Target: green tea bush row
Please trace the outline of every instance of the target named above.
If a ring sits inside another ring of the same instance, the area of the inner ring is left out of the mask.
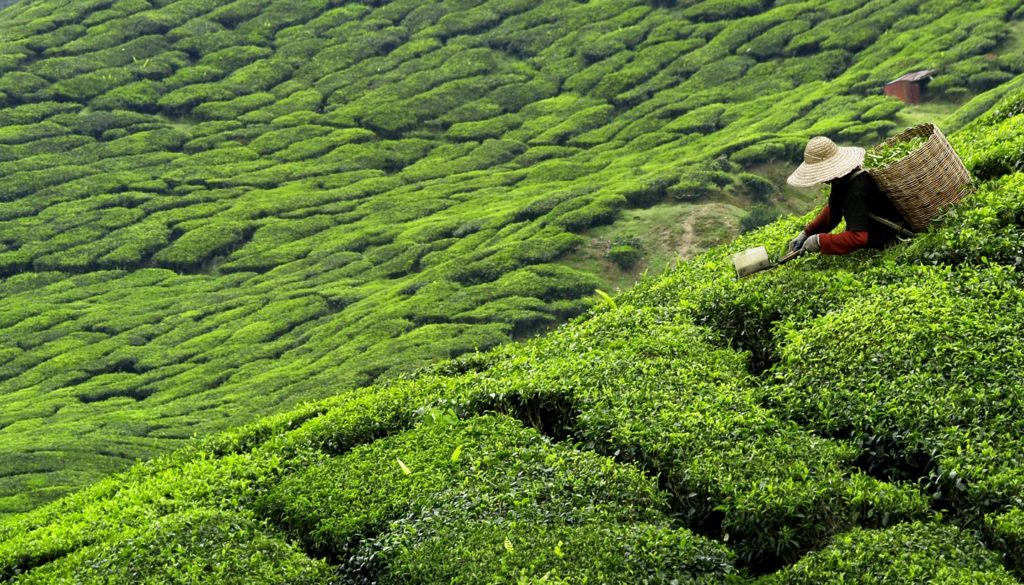
[[[297,412],[258,432],[257,447],[251,454],[214,456],[206,449],[247,449],[251,439],[227,437],[135,469],[127,476],[97,486],[77,496],[78,502],[44,508],[14,524],[0,525],[3,535],[24,534],[6,541],[0,553],[8,576],[52,554],[63,557],[23,576],[18,582],[61,582],[72,577],[126,583],[139,574],[186,583],[202,570],[215,582],[234,582],[235,574],[257,581],[288,573],[300,582],[320,582],[336,574],[300,552],[251,514],[254,497],[268,503],[297,489],[325,489],[323,473],[338,466],[367,465],[377,452],[386,464],[364,479],[390,482],[394,489],[372,492],[398,506],[429,513],[418,516],[395,516],[388,532],[362,541],[347,567],[355,577],[371,567],[389,581],[450,577],[486,578],[499,563],[510,576],[561,574],[570,579],[583,572],[604,580],[636,575],[659,583],[671,580],[717,581],[734,572],[729,554],[721,546],[669,525],[660,496],[651,481],[633,469],[594,455],[555,446],[511,419],[487,417],[458,422],[442,411],[425,411],[416,430],[348,452],[341,441],[351,441],[349,448],[381,435],[369,429],[357,430],[365,423],[379,424],[379,399],[394,396],[393,406],[409,414],[430,394],[429,384],[404,384],[405,394],[376,388],[359,400],[345,399]],[[457,550],[468,562],[431,562],[455,533],[468,538]],[[455,474],[467,478],[461,490],[423,489]],[[343,453],[330,463],[308,450],[314,444]],[[462,517],[460,526],[434,523],[438,512],[449,518]],[[284,473],[296,478],[267,491]],[[66,529],[48,532],[46,525],[56,520]],[[523,519],[510,526],[503,525],[509,513]],[[288,497],[276,507],[303,505]],[[373,514],[387,514],[388,507],[372,505]],[[634,507],[638,497],[649,499],[651,506]],[[302,436],[332,437],[309,444]],[[357,477],[345,475],[355,481],[349,489],[361,491]],[[327,406],[333,417],[316,416]],[[352,505],[373,504],[361,496]],[[402,496],[410,489],[424,498]],[[309,474],[294,474],[309,464]],[[483,474],[491,480],[472,481]]]
[[[1024,182],[1024,174],[1016,173],[982,185],[945,213],[935,228],[918,238],[899,251],[898,257],[911,261],[952,264],[964,263],[981,264],[988,262],[1017,266],[1021,266],[1024,261],[1020,254],[1024,232],[1021,227],[1024,216],[1024,203],[1020,199],[1020,190]]]
[[[670,310],[640,310],[626,307],[593,317],[575,327],[518,350],[514,358],[500,360],[473,385],[474,401],[498,405],[540,425],[568,425],[567,433],[585,446],[637,463],[660,478],[661,484],[672,496],[672,507],[697,531],[729,539],[743,561],[768,567],[819,544],[831,534],[859,521],[883,525],[923,513],[927,503],[912,490],[879,483],[851,470],[856,453],[849,444],[819,440],[757,406],[743,354],[712,348],[710,334],[687,324]],[[601,379],[596,387],[588,380]]]
[[[141,528],[130,529],[116,539],[86,547],[12,582],[21,584],[40,583],[139,583],[141,578],[147,582],[178,583],[279,583],[284,580],[290,583],[326,583],[332,580],[332,572],[322,561],[311,559],[279,537],[269,536],[259,522],[243,514],[199,508],[169,515],[154,520]]]
[[[1011,503],[1020,489],[1019,479],[992,459],[994,448],[1008,462],[1019,445],[1012,437],[1020,435],[1012,414],[1016,409],[1015,388],[1020,386],[1017,373],[1024,351],[1018,345],[1018,323],[1024,300],[1020,298],[1014,277],[1003,269],[955,272],[936,270],[910,282],[877,288],[868,296],[848,302],[844,307],[796,327],[789,327],[780,346],[781,361],[774,368],[777,384],[766,389],[766,399],[775,410],[828,436],[849,437],[863,445],[868,466],[876,473],[891,477],[916,477],[957,513],[969,518],[1002,502]]]
[[[289,489],[336,490],[338,483],[321,485],[322,476],[312,471],[300,472],[302,466],[312,463],[310,469],[329,468],[343,461],[346,466],[374,465],[374,471],[385,468],[380,462],[395,457],[389,475],[400,484],[422,471],[436,472],[454,458],[461,461],[473,442],[467,441],[457,458],[458,444],[443,443],[447,458],[417,451],[424,443],[422,437],[432,432],[440,441],[460,441],[461,436],[452,437],[451,427],[469,428],[487,418],[472,418],[478,411],[498,408],[532,423],[552,435],[572,437],[579,445],[635,462],[659,479],[675,512],[683,514],[691,526],[707,534],[727,538],[742,560],[760,568],[773,567],[782,559],[793,559],[809,547],[822,548],[830,537],[834,544],[804,558],[796,565],[766,579],[799,581],[807,575],[812,582],[835,581],[890,571],[895,564],[913,578],[1012,582],[996,564],[993,555],[979,548],[968,535],[941,526],[916,524],[899,525],[884,531],[847,531],[855,526],[882,527],[899,523],[900,519],[924,516],[928,505],[924,496],[939,488],[939,502],[951,506],[952,515],[982,513],[1012,501],[1021,487],[1012,454],[1020,450],[1015,439],[1020,431],[996,409],[991,419],[968,415],[970,419],[984,420],[986,431],[968,441],[955,428],[927,418],[936,410],[925,408],[883,413],[872,418],[888,424],[890,414],[901,428],[918,424],[940,432],[898,435],[901,442],[905,436],[937,437],[944,450],[936,452],[934,469],[871,469],[894,479],[907,472],[910,480],[930,476],[929,492],[918,494],[914,488],[872,479],[855,470],[859,466],[897,461],[908,454],[904,443],[867,442],[847,441],[824,441],[807,430],[821,431],[827,421],[803,419],[788,410],[775,385],[758,388],[747,372],[749,366],[743,354],[716,347],[719,334],[737,331],[748,319],[783,334],[780,344],[770,339],[765,344],[779,346],[784,366],[776,366],[776,372],[814,376],[814,370],[791,367],[785,361],[794,357],[799,347],[850,352],[850,347],[822,344],[801,345],[816,334],[830,343],[837,337],[832,332],[851,324],[862,327],[863,315],[874,315],[880,324],[891,318],[905,325],[925,325],[918,329],[941,347],[943,336],[954,338],[931,325],[944,322],[974,346],[983,347],[1007,336],[999,332],[1014,326],[1015,276],[1006,269],[964,267],[960,269],[899,267],[891,262],[907,252],[901,248],[882,256],[873,253],[844,259],[809,258],[752,281],[731,281],[726,255],[755,241],[784,241],[798,223],[790,220],[770,227],[682,267],[666,279],[645,284],[590,320],[572,325],[553,336],[523,346],[502,348],[491,356],[466,361],[464,366],[453,366],[455,372],[466,372],[462,378],[441,376],[404,381],[384,390],[372,389],[357,402],[307,408],[294,419],[304,426],[286,436],[273,436],[293,424],[291,417],[254,427],[212,443],[231,454],[216,463],[216,469],[231,462],[251,469],[269,453],[283,458],[286,469],[241,487],[256,486],[255,495],[287,493]],[[554,544],[531,531],[522,536],[503,527],[496,531],[481,512],[497,506],[485,490],[469,498],[482,504],[462,514],[463,493],[425,487],[422,498],[394,497],[395,506],[403,509],[412,500],[426,509],[443,510],[442,517],[459,519],[454,523],[440,523],[437,515],[395,514],[395,519],[386,522],[387,534],[370,531],[374,539],[344,540],[344,550],[351,550],[349,569],[400,579],[450,579],[466,565],[450,566],[443,554],[465,549],[468,558],[481,559],[481,566],[509,568],[513,573],[524,567],[512,565],[517,552],[530,551],[528,556],[558,565],[569,544],[585,542],[572,535],[575,527],[556,533]],[[658,527],[654,520],[627,529],[582,523],[586,534],[606,534],[611,548],[587,549],[592,567],[612,567],[623,558],[615,547],[624,541],[653,552],[650,559],[665,559],[665,550],[678,551],[680,537],[689,547],[706,545],[687,533]],[[94,541],[83,540],[89,529],[76,528],[68,539],[55,542],[38,532],[14,541],[6,551],[34,550],[29,556],[19,551],[7,567],[29,567],[52,550],[69,551],[91,546]],[[226,297],[167,326],[173,330],[196,319],[209,319],[198,336],[194,331],[184,331],[167,340],[167,348],[177,347],[184,338],[197,337],[180,348],[184,354],[224,336],[217,329],[218,316],[236,309]],[[687,320],[714,315],[714,306],[743,291],[750,286],[748,300],[729,301],[740,307],[751,302],[754,317],[743,317],[732,326],[714,324],[719,333],[693,328]],[[0,523],[0,534],[8,535],[16,528],[39,530],[57,521],[67,527],[76,523],[76,516],[59,507],[79,505],[70,502],[43,509],[19,523]],[[989,515],[989,541],[1001,550],[1015,550],[1013,515]],[[352,446],[411,427],[428,404],[449,405],[471,418],[458,423],[442,411],[426,410],[427,421],[408,434],[395,434],[392,438],[349,452]],[[191,488],[183,485],[179,502],[204,501],[234,501],[233,490]],[[906,346],[891,350],[893,362],[886,367],[897,373],[901,367],[916,368],[905,379],[914,380],[930,362],[915,363],[905,355]],[[79,282],[80,287],[61,289],[62,298],[87,298],[114,275]],[[315,499],[296,505],[291,498],[279,498],[275,504],[272,495],[258,505],[276,515],[284,506],[315,506]],[[943,381],[958,380],[972,374],[951,360],[942,371]],[[988,382],[1013,384],[1012,376],[1003,380],[1005,371],[993,366],[982,374]],[[210,478],[216,476],[208,467],[196,467],[178,476]],[[385,248],[374,253],[374,257],[387,262],[402,255],[398,250]],[[893,330],[880,327],[879,340],[868,337],[867,342],[883,348]],[[310,512],[304,521],[315,524],[328,513],[346,514],[338,508],[323,512]],[[713,562],[692,574],[729,571],[728,566]],[[156,270],[139,283],[156,284],[169,277]],[[481,299],[499,292],[502,286],[478,285]],[[307,302],[297,301],[292,308],[280,304],[265,309],[274,313],[304,307]],[[99,486],[92,495],[97,505],[110,493],[111,487]],[[874,546],[884,547],[894,560],[873,562],[881,553],[870,552]],[[328,462],[308,449],[321,449],[341,455]],[[1007,194],[995,184],[987,185],[994,202]],[[241,335],[264,335],[257,318],[250,330],[242,330]],[[510,576],[542,575],[536,564]],[[822,268],[836,272],[817,283],[813,277]],[[630,513],[653,513],[665,504],[653,504]],[[68,319],[59,319],[37,322],[48,330]],[[160,474],[158,464],[155,485],[166,486],[168,474]],[[953,319],[935,319],[918,315],[929,310]],[[522,430],[514,421],[505,422],[543,443],[535,432]],[[249,495],[241,498],[242,506],[249,509],[255,501]],[[23,280],[19,285],[35,292],[41,289]],[[443,226],[436,234],[446,235],[457,226]],[[249,453],[253,446],[266,442],[265,450]],[[343,473],[344,480],[359,481],[357,474]],[[27,542],[42,542],[43,548],[25,548]],[[316,330],[300,324],[296,327],[301,334]],[[989,316],[975,323],[964,320],[976,315]],[[654,308],[656,304],[679,305],[679,309]],[[524,503],[517,508],[527,515],[533,512]],[[411,299],[431,287],[416,288]],[[258,377],[250,381],[258,387],[266,380]],[[510,303],[516,309],[538,305]],[[807,426],[799,426],[786,419],[800,419]],[[490,237],[496,233],[487,229],[477,233]],[[416,446],[391,451],[391,445]],[[1001,344],[1001,350],[1013,352],[1012,345]],[[899,389],[903,381],[897,377],[892,387]],[[135,472],[144,475],[153,472],[141,467]],[[498,484],[498,495],[511,492]],[[837,379],[846,380],[850,373],[844,370]],[[927,557],[915,556],[918,550],[927,550]],[[557,510],[554,506],[538,513],[544,514]],[[494,442],[481,441],[476,444],[494,446]],[[11,323],[34,323],[19,318]],[[480,546],[479,542],[494,543],[494,547]],[[347,526],[342,517],[335,527]],[[630,302],[650,306],[637,309]],[[218,352],[218,360],[232,353]],[[377,244],[387,247],[390,237]],[[329,332],[321,329],[315,335],[324,336]],[[71,337],[66,344],[84,340]],[[674,568],[686,563],[672,560]],[[588,547],[596,541],[592,537],[586,540]],[[514,433],[504,430],[497,433],[506,436]],[[524,277],[528,271],[522,268],[517,272]],[[484,570],[483,579],[495,572]],[[389,506],[369,506],[378,511]],[[113,509],[125,509],[122,501]],[[277,485],[280,476],[290,477]],[[357,504],[366,498],[353,497]],[[363,458],[363,452],[376,454]],[[652,492],[662,498],[665,492]],[[138,510],[150,509],[145,503]]]
[[[763,579],[759,583],[802,584],[845,583],[972,583],[1013,584],[1018,582],[1001,564],[998,556],[987,550],[970,533],[939,524],[916,522],[898,525],[884,530],[856,530],[838,537],[825,549],[812,553],[786,569]]]
[[[1024,571],[1024,566],[1021,562],[1024,544],[1024,512],[1018,507],[1001,514],[992,514],[986,518],[986,532],[990,541],[1000,550],[1004,552],[1003,558],[1018,576]]]
[[[246,224],[237,223],[231,224],[226,222],[221,224],[206,224],[187,232],[175,241],[172,246],[164,249],[154,256],[155,261],[174,267],[186,267],[200,264],[211,259],[216,255],[241,242],[246,236]]]
[[[213,545],[232,562],[245,563],[246,556],[220,550],[224,545],[241,546],[241,542],[211,526],[223,517],[240,525],[241,534],[253,534],[255,547],[246,569],[255,575],[278,565],[265,566],[274,557],[297,570],[315,568],[317,563],[299,559],[282,540],[253,516],[254,502],[282,477],[322,458],[319,448],[339,454],[410,425],[418,418],[417,409],[436,399],[431,386],[404,384],[391,389],[375,388],[303,407],[206,440],[102,482],[68,499],[0,524],[0,576],[10,577],[74,552],[55,566],[47,565],[45,575],[103,568],[114,574],[130,566],[102,561],[109,553],[130,563],[148,564],[155,571],[173,571],[175,563],[152,558],[162,547],[155,542],[172,542],[175,555],[185,551],[198,571]],[[151,553],[132,556],[130,542],[155,538]],[[168,532],[162,526],[170,518],[182,528]],[[193,526],[203,538],[176,538],[177,532],[188,536]]]
[[[204,502],[226,511],[238,507],[241,501],[253,497],[261,481],[270,480],[277,461],[245,455],[219,460],[195,461],[185,465],[183,469],[174,468],[155,473],[143,482],[123,478],[120,485],[116,482],[98,485],[92,493],[101,493],[105,499],[85,502],[86,506],[65,512],[66,519],[59,530],[48,529],[46,525],[35,525],[27,518],[10,528],[18,532],[8,532],[0,556],[0,575],[10,577],[73,551],[82,551],[82,563],[87,565],[90,558],[103,557],[87,547],[106,542],[116,544],[127,529],[144,527],[168,514],[186,513],[204,506]],[[72,561],[64,565],[74,571],[84,569]],[[191,478],[179,476],[183,472],[192,474]],[[61,571],[59,564],[54,570]]]
[[[1021,154],[1021,146],[1024,136],[1020,129],[1020,122],[1024,114],[1012,115],[1014,111],[1011,98],[1003,101],[1012,103],[1008,105],[1001,104],[1003,109],[997,114],[985,117],[964,129],[956,144],[966,165],[978,179],[994,179],[1008,174],[1024,172],[1024,159]]]
[[[459,422],[441,413],[427,419],[413,431],[380,440],[285,480],[263,500],[271,516],[352,573],[383,582],[414,582],[448,580],[534,579],[622,581],[636,578],[651,582],[703,582],[720,580],[733,571],[728,555],[721,547],[692,534],[669,528],[655,485],[635,469],[565,447],[549,445],[539,434],[506,417],[486,416]]]

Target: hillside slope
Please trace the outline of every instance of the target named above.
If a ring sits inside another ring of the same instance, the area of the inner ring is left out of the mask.
[[[728,255],[756,243],[781,247],[802,221],[791,217],[700,256],[540,338],[446,361],[412,376],[343,394],[196,443],[35,511],[0,521],[0,574],[14,583],[162,582],[273,583],[851,583],[1017,583],[1024,574],[1024,430],[1020,411],[1024,386],[1024,290],[1020,270],[1024,247],[1024,94],[1017,90],[951,139],[979,181],[976,190],[926,234],[882,252],[860,252],[848,257],[808,257],[747,280],[732,278]]]
[[[773,186],[740,166],[793,158],[811,133],[869,143],[892,130],[899,105],[878,95],[880,84],[913,67],[941,67],[934,94],[953,100],[996,85],[1024,69],[1007,36],[1020,1],[773,2],[738,0],[668,3],[616,0],[601,1],[367,2],[256,0],[38,0],[14,3],[0,17],[0,366],[0,514],[24,511],[186,441],[432,362],[546,329],[584,310],[597,281],[593,275],[554,262],[581,243],[578,233],[632,206],[727,197],[738,203],[771,196]]]

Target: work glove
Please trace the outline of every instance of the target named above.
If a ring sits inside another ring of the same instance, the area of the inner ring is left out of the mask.
[[[800,250],[808,236],[805,231],[801,231],[798,235],[789,242],[788,247],[789,252]]]
[[[819,234],[815,234],[806,238],[801,247],[801,251],[805,253],[810,252],[820,252],[820,245]]]

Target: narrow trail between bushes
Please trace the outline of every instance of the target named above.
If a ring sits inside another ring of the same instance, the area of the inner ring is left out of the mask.
[[[686,218],[680,227],[679,243],[677,249],[680,260],[684,261],[690,259],[697,253],[696,249],[697,245],[697,233],[694,226],[696,219],[696,213]]]

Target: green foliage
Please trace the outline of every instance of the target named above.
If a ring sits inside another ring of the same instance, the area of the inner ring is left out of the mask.
[[[955,145],[969,169],[978,179],[991,179],[1024,170],[1024,157],[1021,146],[1024,141],[1024,132],[1021,131],[1020,122],[1024,117],[1019,94],[1012,94],[995,105],[991,112],[964,128]]]
[[[763,583],[800,584],[847,583],[941,583],[945,584],[972,583],[1013,584],[1017,582],[1000,563],[998,557],[986,549],[970,534],[949,526],[919,523],[910,523],[879,531],[857,530],[839,537],[825,549],[812,553],[794,565],[762,581]]]
[[[694,110],[676,118],[666,127],[666,129],[683,133],[691,133],[695,132],[703,134],[711,133],[718,129],[721,116],[726,110],[726,106],[719,104],[712,104]]]
[[[1018,507],[1001,514],[994,514],[986,517],[986,531],[989,536],[989,540],[994,543],[997,549],[1004,552],[1004,559],[1008,562],[1009,566],[1019,574],[1024,568],[1022,564],[1024,545],[1024,512]]]
[[[880,120],[891,120],[894,115],[902,110],[904,106],[903,102],[894,98],[885,97],[876,100],[876,104],[861,114],[861,120],[868,122]]]
[[[1017,267],[1024,265],[1024,260],[1021,256],[1024,234],[1020,231],[1021,220],[1024,216],[1024,202],[1020,198],[1021,188],[1024,184],[1024,174],[1017,173],[983,185],[975,191],[967,194],[962,201],[943,215],[934,229],[917,238],[899,253],[901,258],[910,261],[932,263],[957,264],[965,262],[980,264],[990,261]]]
[[[679,201],[692,201],[701,199],[719,191],[733,181],[733,177],[727,173],[719,170],[689,169],[679,176],[677,181],[666,189],[667,195]]]
[[[927,137],[916,137],[906,140],[902,140],[889,143],[884,143],[873,148],[866,153],[864,164],[864,168],[875,169],[882,169],[903,159],[916,151],[927,142]]]
[[[760,60],[765,60],[782,56],[785,48],[791,38],[806,31],[812,26],[807,20],[793,20],[778,24],[748,42],[740,51]]]
[[[727,256],[754,243],[780,248],[799,226],[791,218],[754,232],[609,302],[594,300],[597,277],[568,265],[592,226],[614,222],[622,208],[684,200],[710,214],[772,198],[775,186],[738,165],[797,161],[810,134],[869,142],[892,129],[897,110],[877,89],[910,65],[942,69],[934,89],[948,95],[996,84],[1018,70],[1006,3],[687,2],[679,6],[631,1],[438,3],[160,0],[37,1],[8,7],[0,22],[0,461],[0,575],[27,580],[196,580],[290,580],[495,581],[640,582],[743,580],[731,560],[761,572],[792,561],[859,527],[879,527],[925,516],[929,502],[966,526],[985,515],[991,547],[1017,551],[1009,510],[1021,495],[1019,430],[1010,413],[1014,342],[979,374],[962,355],[948,362],[950,372],[982,387],[934,394],[963,428],[950,430],[927,403],[916,412],[842,411],[852,426],[837,430],[794,411],[807,369],[777,367],[766,380],[753,375],[794,356],[831,357],[800,346],[801,337],[828,339],[860,308],[877,323],[887,311],[906,330],[925,335],[915,318],[951,315],[970,343],[989,348],[1019,314],[1011,271],[977,265],[1019,265],[1020,97],[1008,91],[1000,104],[952,139],[982,186],[936,230],[889,252],[843,259],[805,258],[754,279],[734,281]],[[922,400],[908,379],[939,385],[930,361],[892,347],[894,380],[852,369],[829,369],[839,384],[870,383],[878,393]],[[320,534],[354,566],[327,568],[300,545]],[[553,327],[597,304],[590,316],[526,345],[473,354]],[[285,497],[294,492],[360,494],[349,507]],[[311,530],[282,534],[281,511],[295,512]],[[312,470],[362,469],[329,483]],[[639,249],[634,242],[617,242],[624,265]],[[898,440],[886,444],[870,439],[883,424]],[[857,404],[868,399],[853,390],[830,405]],[[953,345],[951,330],[938,326],[927,334]],[[968,264],[954,273],[911,264]],[[879,451],[911,443],[935,453]],[[129,473],[78,490],[142,459]],[[467,353],[424,374],[408,372]]]
[[[740,182],[755,201],[765,203],[773,195],[778,191],[775,184],[761,176],[750,173],[741,173],[738,178]]]
[[[784,160],[791,157],[787,156],[790,151],[785,144],[778,142],[763,142],[741,148],[730,155],[731,160],[741,164],[748,165],[771,162],[781,159]]]
[[[741,220],[741,231],[745,233],[776,221],[780,216],[779,212],[770,206],[762,204],[754,206]]]
[[[630,237],[624,237],[613,240],[608,251],[608,258],[623,269],[628,269],[634,265],[643,255],[643,247],[638,237],[632,236]]]
[[[267,535],[259,523],[243,515],[214,510],[196,509],[155,519],[143,528],[134,528],[110,541],[84,548],[14,582],[19,584],[42,583],[194,583],[198,582],[222,584],[237,583],[322,583],[329,579],[331,573],[323,563],[309,558],[280,539]]]
[[[767,390],[768,399],[778,410],[829,436],[851,436],[873,455],[872,465],[885,476],[899,477],[909,474],[922,474],[930,481],[936,499],[953,499],[964,513],[987,505],[1009,487],[985,486],[982,481],[970,492],[958,477],[980,463],[971,453],[981,445],[1013,450],[1001,437],[1017,437],[1020,433],[1013,419],[1019,362],[1024,361],[1024,348],[1018,347],[1015,330],[1023,304],[1011,275],[996,269],[949,273],[937,269],[904,283],[880,287],[873,295],[849,302],[842,309],[812,320],[803,327],[786,331],[775,372],[779,384]],[[986,429],[980,437],[975,429]]]
[[[245,236],[245,224],[237,223],[233,224],[205,224],[187,232],[175,241],[173,245],[162,250],[154,256],[154,260],[175,267],[187,267],[201,264],[211,259],[216,255],[227,251],[231,247],[241,242]]]
[[[1005,392],[1003,384],[1016,384],[1002,374],[991,375],[1013,366],[1021,350],[1015,347],[1014,335],[1010,335],[1020,301],[1000,276],[977,275],[993,287],[990,292],[976,291],[965,299],[964,294],[974,284],[973,275],[964,285],[939,274],[920,283],[895,285],[867,298],[847,302],[844,308],[810,322],[802,330],[786,332],[778,370],[783,385],[772,391],[786,412],[813,421],[817,428],[846,433],[853,429],[874,441],[898,432],[909,449],[931,453],[936,446],[926,430],[981,422],[1001,412],[997,396]],[[897,412],[887,412],[887,404],[917,405]],[[971,346],[970,357],[964,348]]]
[[[580,444],[638,463],[661,478],[661,484],[672,496],[671,505],[691,527],[729,539],[743,560],[765,563],[786,558],[844,528],[854,517],[883,525],[923,513],[927,502],[903,487],[881,484],[848,469],[854,454],[847,444],[818,440],[756,405],[742,354],[712,347],[707,332],[688,324],[668,309],[641,310],[619,304],[617,309],[597,315],[573,328],[516,350],[516,359],[502,359],[470,384],[475,400],[500,406],[542,424],[556,434],[569,432]],[[599,388],[588,381],[603,380]]]
[[[683,15],[698,20],[717,20],[738,18],[756,13],[764,8],[765,3],[761,0],[704,0],[683,11]]]
[[[505,417],[481,417],[462,422],[440,413],[428,417],[414,430],[375,442],[282,482],[265,500],[272,517],[286,524],[312,548],[330,555],[349,572],[377,574],[383,582],[479,581],[500,578],[608,579],[616,581],[642,577],[657,582],[709,579],[732,572],[730,561],[722,548],[687,532],[670,530],[661,509],[660,496],[650,481],[634,469],[597,456],[549,444],[536,433]]]

